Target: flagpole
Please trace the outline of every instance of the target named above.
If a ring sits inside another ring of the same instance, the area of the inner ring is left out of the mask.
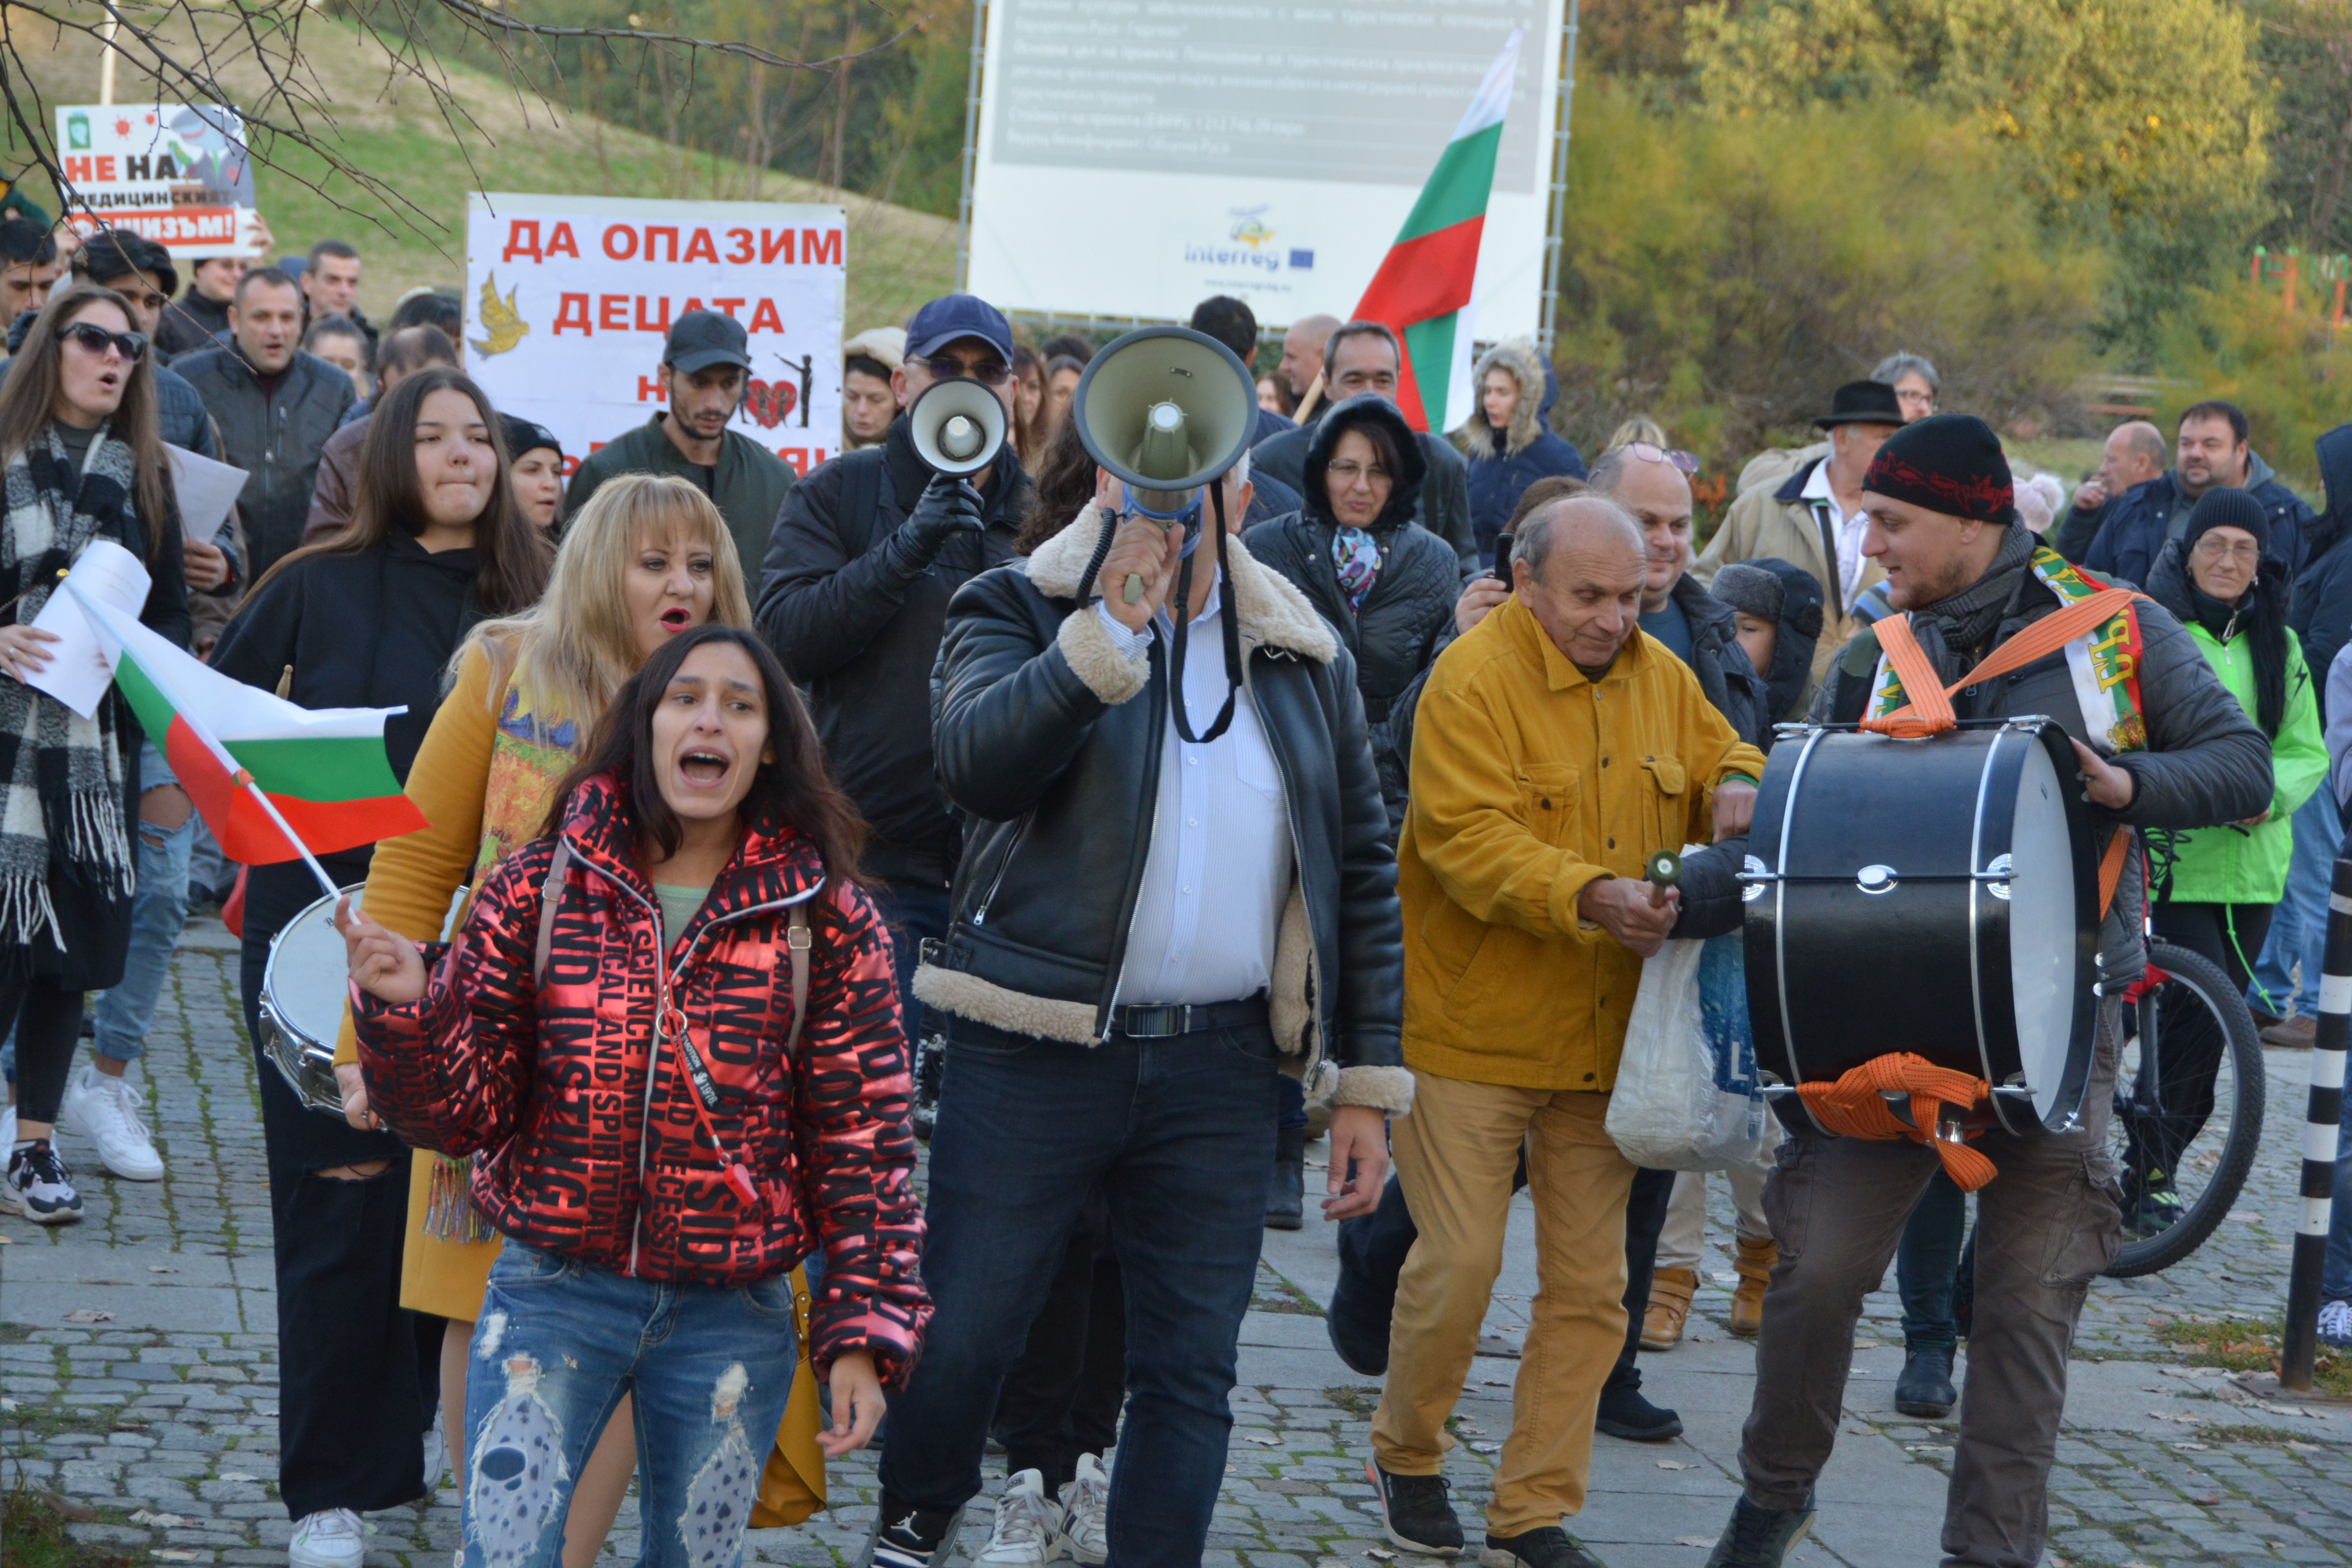
[[[341,891],[307,846],[252,776],[199,720],[192,707],[184,701],[160,667],[144,672],[181,720],[224,765],[234,784],[248,791],[268,818],[297,850],[327,897],[334,898]],[[73,582],[70,574],[60,579],[60,584],[79,604],[87,606],[90,601]]]

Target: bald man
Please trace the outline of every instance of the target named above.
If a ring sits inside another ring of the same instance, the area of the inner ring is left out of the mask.
[[[2105,440],[2102,463],[2095,475],[2081,486],[2052,543],[2064,558],[2079,563],[2094,541],[2115,500],[2137,486],[2163,474],[2171,453],[2161,431],[2148,421],[2134,420],[2116,427]]]
[[[1303,397],[1309,385],[1322,374],[1326,342],[1341,323],[1338,318],[1328,314],[1314,314],[1297,321],[1285,334],[1282,357],[1276,372],[1289,388],[1294,400]]]
[[[1392,1130],[1395,1164],[1420,1236],[1400,1279],[1370,1467],[1391,1538],[1415,1552],[1460,1553],[1465,1542],[1441,1479],[1448,1419],[1464,1386],[1501,1259],[1505,1217],[1520,1148],[1527,1145],[1540,1282],[1486,1525],[1486,1563],[1566,1568],[1590,1562],[1560,1526],[1584,1502],[1599,1394],[1625,1340],[1625,1208],[1634,1172],[1603,1129],[1643,958],[1722,912],[1714,900],[1685,917],[1678,897],[1641,879],[1648,854],[1745,833],[1764,760],[1709,703],[1688,667],[1639,628],[1648,566],[1643,531],[1619,502],[1588,495],[1539,508],[1516,530],[1513,594],[1438,658],[1417,710],[1411,802],[1397,856],[1406,936],[1404,1055],[1420,1099]]]

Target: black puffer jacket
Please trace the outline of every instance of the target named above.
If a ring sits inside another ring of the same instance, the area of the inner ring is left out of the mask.
[[[2337,651],[2352,639],[2352,423],[2331,429],[2317,439],[2315,448],[2328,510],[2305,530],[2306,564],[2295,582],[2287,625],[2301,639],[2306,663],[2315,673],[2329,670]],[[2324,678],[2320,694],[2322,717],[2326,717]]]
[[[820,467],[789,490],[770,537],[755,619],[762,635],[808,697],[835,774],[873,829],[861,868],[877,879],[945,888],[957,864],[961,840],[955,815],[933,776],[930,679],[950,598],[971,577],[1016,556],[1014,542],[1031,483],[1007,443],[983,496],[984,533],[952,538],[921,574],[908,579],[892,569],[881,547],[901,526],[930,480],[901,418],[891,426],[883,444],[845,454]]]
[[[176,358],[173,367],[200,395],[218,430],[222,459],[250,474],[238,500],[251,560],[246,563],[247,580],[257,581],[278,559],[299,545],[309,511],[321,451],[356,396],[349,374],[323,359],[298,351],[272,390],[268,390],[226,336],[215,346]]]
[[[978,820],[956,879],[949,937],[928,951],[914,988],[930,1008],[1036,1037],[1087,1045],[1104,1037],[1150,848],[1168,710],[1169,677],[1159,637],[1142,660],[1129,660],[1111,639],[1080,583],[1100,532],[1092,507],[1019,565],[990,572],[963,586],[951,605],[938,665],[935,738],[940,775],[954,802]],[[1289,1070],[1315,1095],[1399,1111],[1410,1106],[1412,1078],[1401,1065],[1402,928],[1392,856],[1350,656],[1300,594],[1233,542],[1226,604],[1241,630],[1249,694],[1279,771],[1297,860],[1274,960],[1269,1014]]]
[[[1431,664],[1452,624],[1458,587],[1458,561],[1450,546],[1411,519],[1426,473],[1412,433],[1392,404],[1365,394],[1339,405],[1316,426],[1306,464],[1304,509],[1257,525],[1242,535],[1251,555],[1297,585],[1336,631],[1352,657],[1393,836],[1402,824],[1405,803],[1404,768],[1389,740],[1391,702]],[[1386,426],[1403,458],[1387,505],[1369,531],[1381,548],[1381,571],[1359,609],[1351,613],[1338,579],[1333,552],[1336,529],[1323,477],[1332,453],[1345,431],[1370,425]]]

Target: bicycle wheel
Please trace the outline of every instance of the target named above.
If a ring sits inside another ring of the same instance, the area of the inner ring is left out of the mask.
[[[2124,1009],[2122,1057],[2116,1083],[2109,1142],[2126,1189],[2126,1237],[2120,1255],[2105,1274],[2125,1279],[2161,1271],[2193,1252],[2231,1212],[2257,1153],[2265,1097],[2265,1070],[2260,1037],[2242,994],[2210,960],[2175,944],[2150,942],[2149,966],[2166,976]],[[2206,1111],[2201,1080],[2210,1062],[2211,1107]]]

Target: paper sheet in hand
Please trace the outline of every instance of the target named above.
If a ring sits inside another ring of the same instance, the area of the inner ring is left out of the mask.
[[[49,694],[84,718],[90,717],[113,679],[113,670],[104,647],[70,595],[54,590],[32,626],[56,635],[58,642],[43,646],[52,661],[39,673],[27,678],[26,684]],[[70,569],[75,582],[134,621],[144,607],[152,578],[139,559],[111,540],[92,540]]]
[[[185,536],[191,542],[210,544],[248,479],[247,471],[164,443]]]

